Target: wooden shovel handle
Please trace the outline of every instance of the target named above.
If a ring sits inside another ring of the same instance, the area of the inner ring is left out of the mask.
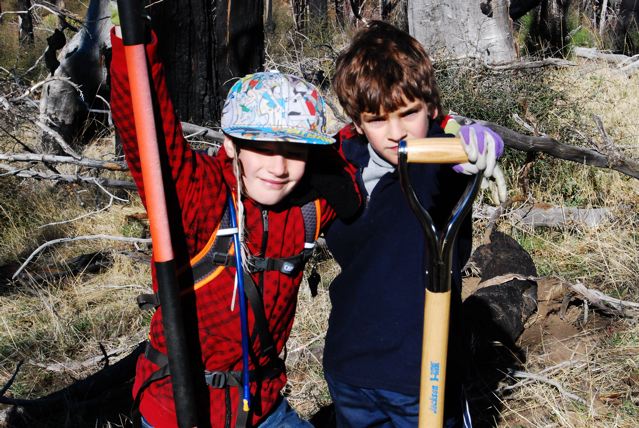
[[[447,357],[451,291],[437,293],[426,290],[424,313],[424,324],[422,350],[420,393],[419,428],[439,428],[443,427],[444,400],[446,375],[446,365]]]
[[[458,164],[468,162],[468,158],[464,149],[463,144],[459,138],[422,138],[418,139],[408,139],[400,142],[400,151],[404,150],[407,156],[407,163],[419,163]]]

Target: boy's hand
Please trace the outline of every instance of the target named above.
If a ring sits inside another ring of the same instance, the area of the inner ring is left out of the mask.
[[[503,173],[497,164],[497,159],[503,154],[504,146],[503,141],[500,136],[489,128],[479,124],[473,124],[460,127],[459,135],[463,142],[469,161],[470,162],[456,165],[452,168],[457,172],[469,175],[476,174],[482,170],[485,178],[494,178],[497,188],[498,198],[500,203],[505,201],[507,196],[507,189]],[[482,183],[483,188],[488,187],[488,181]]]

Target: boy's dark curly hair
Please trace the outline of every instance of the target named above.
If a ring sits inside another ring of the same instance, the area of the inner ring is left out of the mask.
[[[369,113],[392,112],[415,100],[420,100],[426,103],[431,113],[436,110],[439,117],[442,111],[439,92],[436,84],[433,66],[429,57],[420,43],[408,34],[387,23],[380,21],[373,21],[357,33],[348,48],[339,55],[333,80],[333,87],[343,108],[349,117],[358,125],[361,121],[361,113]]]

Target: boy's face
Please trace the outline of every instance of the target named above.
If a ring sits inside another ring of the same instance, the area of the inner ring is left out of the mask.
[[[391,112],[380,111],[378,114],[366,112],[361,114],[360,123],[355,125],[358,132],[364,134],[376,153],[393,165],[398,165],[398,145],[401,140],[408,138],[426,138],[429,126],[429,118],[437,115],[437,110],[430,114],[427,104],[420,100],[407,102],[403,107]]]
[[[237,144],[239,150],[239,159],[242,169],[242,175],[244,190],[249,197],[260,204],[268,206],[277,204],[285,198],[291,192],[301,179],[304,174],[308,153],[308,146],[300,143],[253,141],[244,141]],[[224,138],[224,148],[229,158],[234,158],[238,153],[235,143],[228,137]]]

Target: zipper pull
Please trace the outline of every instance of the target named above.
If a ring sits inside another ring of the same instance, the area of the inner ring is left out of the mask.
[[[263,232],[266,233],[268,232],[268,211],[266,210],[262,210],[262,216],[263,228]]]

